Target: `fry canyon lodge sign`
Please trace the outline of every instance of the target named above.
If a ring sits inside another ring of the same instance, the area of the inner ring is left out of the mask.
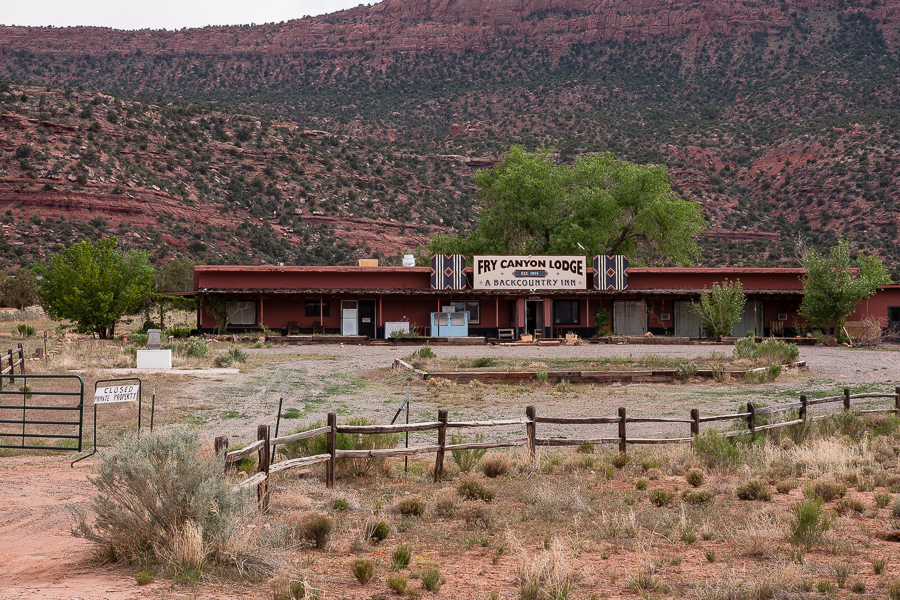
[[[569,290],[584,289],[586,285],[586,260],[584,256],[481,256],[475,255],[474,260],[474,289],[487,290],[514,289],[527,289],[536,290],[540,289]]]

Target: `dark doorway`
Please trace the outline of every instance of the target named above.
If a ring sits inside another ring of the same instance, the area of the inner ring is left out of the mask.
[[[526,300],[526,332],[529,334],[536,334],[543,335],[544,323],[544,313],[543,300]]]
[[[374,300],[360,300],[358,303],[358,310],[359,322],[358,331],[359,335],[367,336],[373,340],[376,336],[376,309]]]

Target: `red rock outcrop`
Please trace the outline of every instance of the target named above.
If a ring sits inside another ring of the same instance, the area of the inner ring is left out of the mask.
[[[853,10],[887,25],[900,21],[900,0],[886,0],[840,9],[825,0],[789,0],[778,4],[753,0],[386,0],[369,7],[361,6],[333,14],[259,26],[220,26],[176,31],[154,30],[125,31],[91,27],[62,28],[0,27],[0,56],[21,51],[67,57],[146,54],[157,55],[289,55],[321,51],[376,53],[483,50],[513,41],[553,50],[562,50],[577,42],[587,43],[607,39],[640,39],[655,36],[688,36],[697,39],[719,34],[744,37],[758,31],[777,30],[791,26],[798,10]],[[888,38],[895,28],[887,26]]]

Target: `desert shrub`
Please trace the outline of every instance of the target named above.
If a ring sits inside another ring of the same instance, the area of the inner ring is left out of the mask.
[[[325,454],[327,450],[327,444],[326,435],[314,436],[316,437],[286,443],[278,445],[277,452],[286,458],[290,459],[319,454]],[[325,425],[321,421],[317,421],[306,427],[296,429],[290,432],[290,435],[323,427]]]
[[[843,497],[846,493],[846,486],[830,477],[822,477],[811,482],[804,487],[804,493],[807,498],[820,498],[826,502]]]
[[[373,544],[377,544],[390,536],[390,528],[388,524],[383,521],[379,521],[372,527],[369,535],[369,539]]]
[[[702,485],[705,479],[704,472],[700,469],[695,467],[688,470],[685,475],[685,479],[687,483],[693,487],[698,487]]]
[[[473,361],[473,368],[490,368],[496,366],[497,362],[496,359],[489,357],[483,357],[477,358]]]
[[[674,493],[673,493],[661,488],[658,488],[651,491],[648,495],[650,502],[656,506],[661,507],[668,506],[674,498]]]
[[[808,548],[816,544],[830,527],[831,522],[829,517],[824,512],[822,507],[823,501],[819,498],[812,498],[794,505],[793,515],[789,522],[789,533],[790,541],[796,545]]]
[[[700,458],[711,468],[732,469],[740,459],[740,449],[727,438],[714,429],[709,429],[693,438],[693,443],[695,451]]]
[[[851,512],[855,512],[861,514],[865,511],[865,506],[863,502],[856,498],[841,498],[835,504],[834,509],[836,513],[842,515]]]
[[[439,517],[444,518],[451,518],[455,516],[457,507],[457,502],[451,491],[450,493],[444,493],[438,496],[433,505],[435,514]]]
[[[346,499],[338,498],[333,500],[332,506],[334,510],[342,512],[349,509],[349,504]]]
[[[736,489],[736,494],[739,499],[746,500],[757,500],[768,501],[772,499],[772,494],[768,484],[764,479],[758,478],[755,478],[739,483]]]
[[[688,362],[686,363],[678,363],[676,370],[676,377],[680,380],[687,380],[697,375],[698,369],[697,365],[693,363]]]
[[[396,594],[402,595],[406,592],[408,583],[406,577],[398,573],[390,573],[387,578],[388,585]]]
[[[682,500],[687,503],[692,504],[704,504],[713,500],[715,493],[710,490],[705,490],[685,489],[682,493]]]
[[[756,357],[757,348],[758,346],[752,334],[748,335],[735,341],[733,352],[733,357],[740,359],[752,359]]]
[[[215,357],[214,362],[217,367],[222,368],[230,367],[235,364],[241,364],[246,362],[247,358],[246,352],[240,348],[235,346]]]
[[[892,516],[895,518],[900,518],[900,497],[898,497],[894,502],[892,506]]]
[[[890,503],[892,499],[892,495],[888,492],[884,491],[880,491],[875,493],[873,497],[875,503],[878,508],[882,508],[886,507]]]
[[[333,527],[333,520],[326,515],[321,513],[313,512],[296,515],[291,515],[288,521],[294,533],[295,538],[313,546],[317,549],[325,548]]]
[[[468,473],[477,465],[487,452],[487,449],[481,448],[476,448],[472,449],[451,449],[451,454],[455,463],[462,473]],[[466,436],[462,434],[451,434],[450,439],[450,445],[454,445],[463,444],[467,442]],[[483,434],[478,434],[475,437],[475,443],[483,442],[484,438]]]
[[[432,564],[428,564],[423,566],[419,574],[422,585],[425,590],[436,593],[440,590],[441,584],[441,577],[440,572],[437,566]]]
[[[154,582],[155,578],[155,575],[153,571],[149,569],[142,569],[135,574],[135,580],[138,585],[141,586],[147,585]]]
[[[887,561],[886,557],[878,557],[872,559],[871,563],[873,568],[873,572],[876,574],[882,574]]]
[[[610,460],[610,464],[617,469],[621,470],[628,464],[629,460],[628,455],[624,452],[617,452]]]
[[[184,357],[204,357],[208,352],[208,346],[206,342],[197,338],[187,340],[175,340],[174,342],[161,345],[163,349],[170,349],[174,355]]]
[[[373,578],[375,570],[374,562],[370,559],[358,557],[351,563],[351,571],[354,576],[361,584],[365,585]]]
[[[426,504],[422,498],[415,496],[412,497],[404,498],[397,504],[397,508],[400,513],[407,516],[421,516],[425,514]]]
[[[797,480],[793,479],[783,479],[776,482],[775,486],[777,491],[782,494],[786,494],[796,488],[798,484]]]
[[[411,359],[431,359],[436,358],[436,354],[434,352],[432,348],[429,344],[425,344],[425,345],[413,352],[410,356]]]
[[[337,433],[335,441],[336,450],[363,450],[393,448],[399,440],[399,434],[359,434]],[[279,445],[277,451],[287,458],[293,458],[323,454],[327,453],[327,440],[324,434],[315,437]],[[339,472],[346,473],[359,477],[365,476],[385,463],[387,459],[383,457],[373,457],[347,458],[343,457],[336,460],[336,467]],[[359,426],[374,425],[375,421],[365,418],[359,417],[346,420],[345,424],[349,426]],[[319,428],[323,426],[322,422],[317,422],[304,429],[297,429],[293,433]]]
[[[493,491],[488,488],[479,480],[471,477],[466,477],[461,479],[456,491],[464,500],[481,500],[487,502],[491,502],[494,497]]]
[[[634,483],[636,489],[643,491],[647,489],[649,484],[648,480],[644,478],[637,478]]]
[[[134,332],[129,335],[130,340],[135,346],[140,347],[146,346],[148,339],[148,334],[141,332]]]
[[[401,544],[393,551],[391,564],[394,571],[408,566],[410,562],[412,555],[411,547],[407,544]]]
[[[34,336],[36,332],[36,328],[26,323],[21,323],[17,325],[17,332],[20,338],[26,339]]]
[[[201,453],[201,442],[196,433],[181,429],[172,429],[126,438],[113,452],[102,454],[97,476],[90,479],[99,492],[90,503],[95,516],[91,519],[81,512],[75,512],[76,523],[72,534],[89,540],[101,548],[112,548],[117,556],[132,560],[156,557],[177,567],[201,567],[208,556],[218,557],[232,534],[232,515],[240,508],[238,500],[225,484],[223,474],[223,459]]]
[[[796,345],[773,339],[767,339],[758,343],[749,335],[736,341],[734,351],[735,358],[754,359],[770,364],[782,365],[795,361],[799,355],[799,350]]]
[[[506,474],[509,470],[511,463],[509,457],[504,454],[491,454],[483,459],[481,465],[483,473],[488,477],[495,478]]]
[[[175,338],[183,339],[189,337],[191,332],[191,328],[187,326],[172,326],[166,330],[166,334]]]

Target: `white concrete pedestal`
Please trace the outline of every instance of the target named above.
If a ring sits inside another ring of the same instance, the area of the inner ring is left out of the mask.
[[[137,368],[141,369],[145,368],[150,369],[172,369],[172,351],[169,349],[161,350],[137,350]]]

